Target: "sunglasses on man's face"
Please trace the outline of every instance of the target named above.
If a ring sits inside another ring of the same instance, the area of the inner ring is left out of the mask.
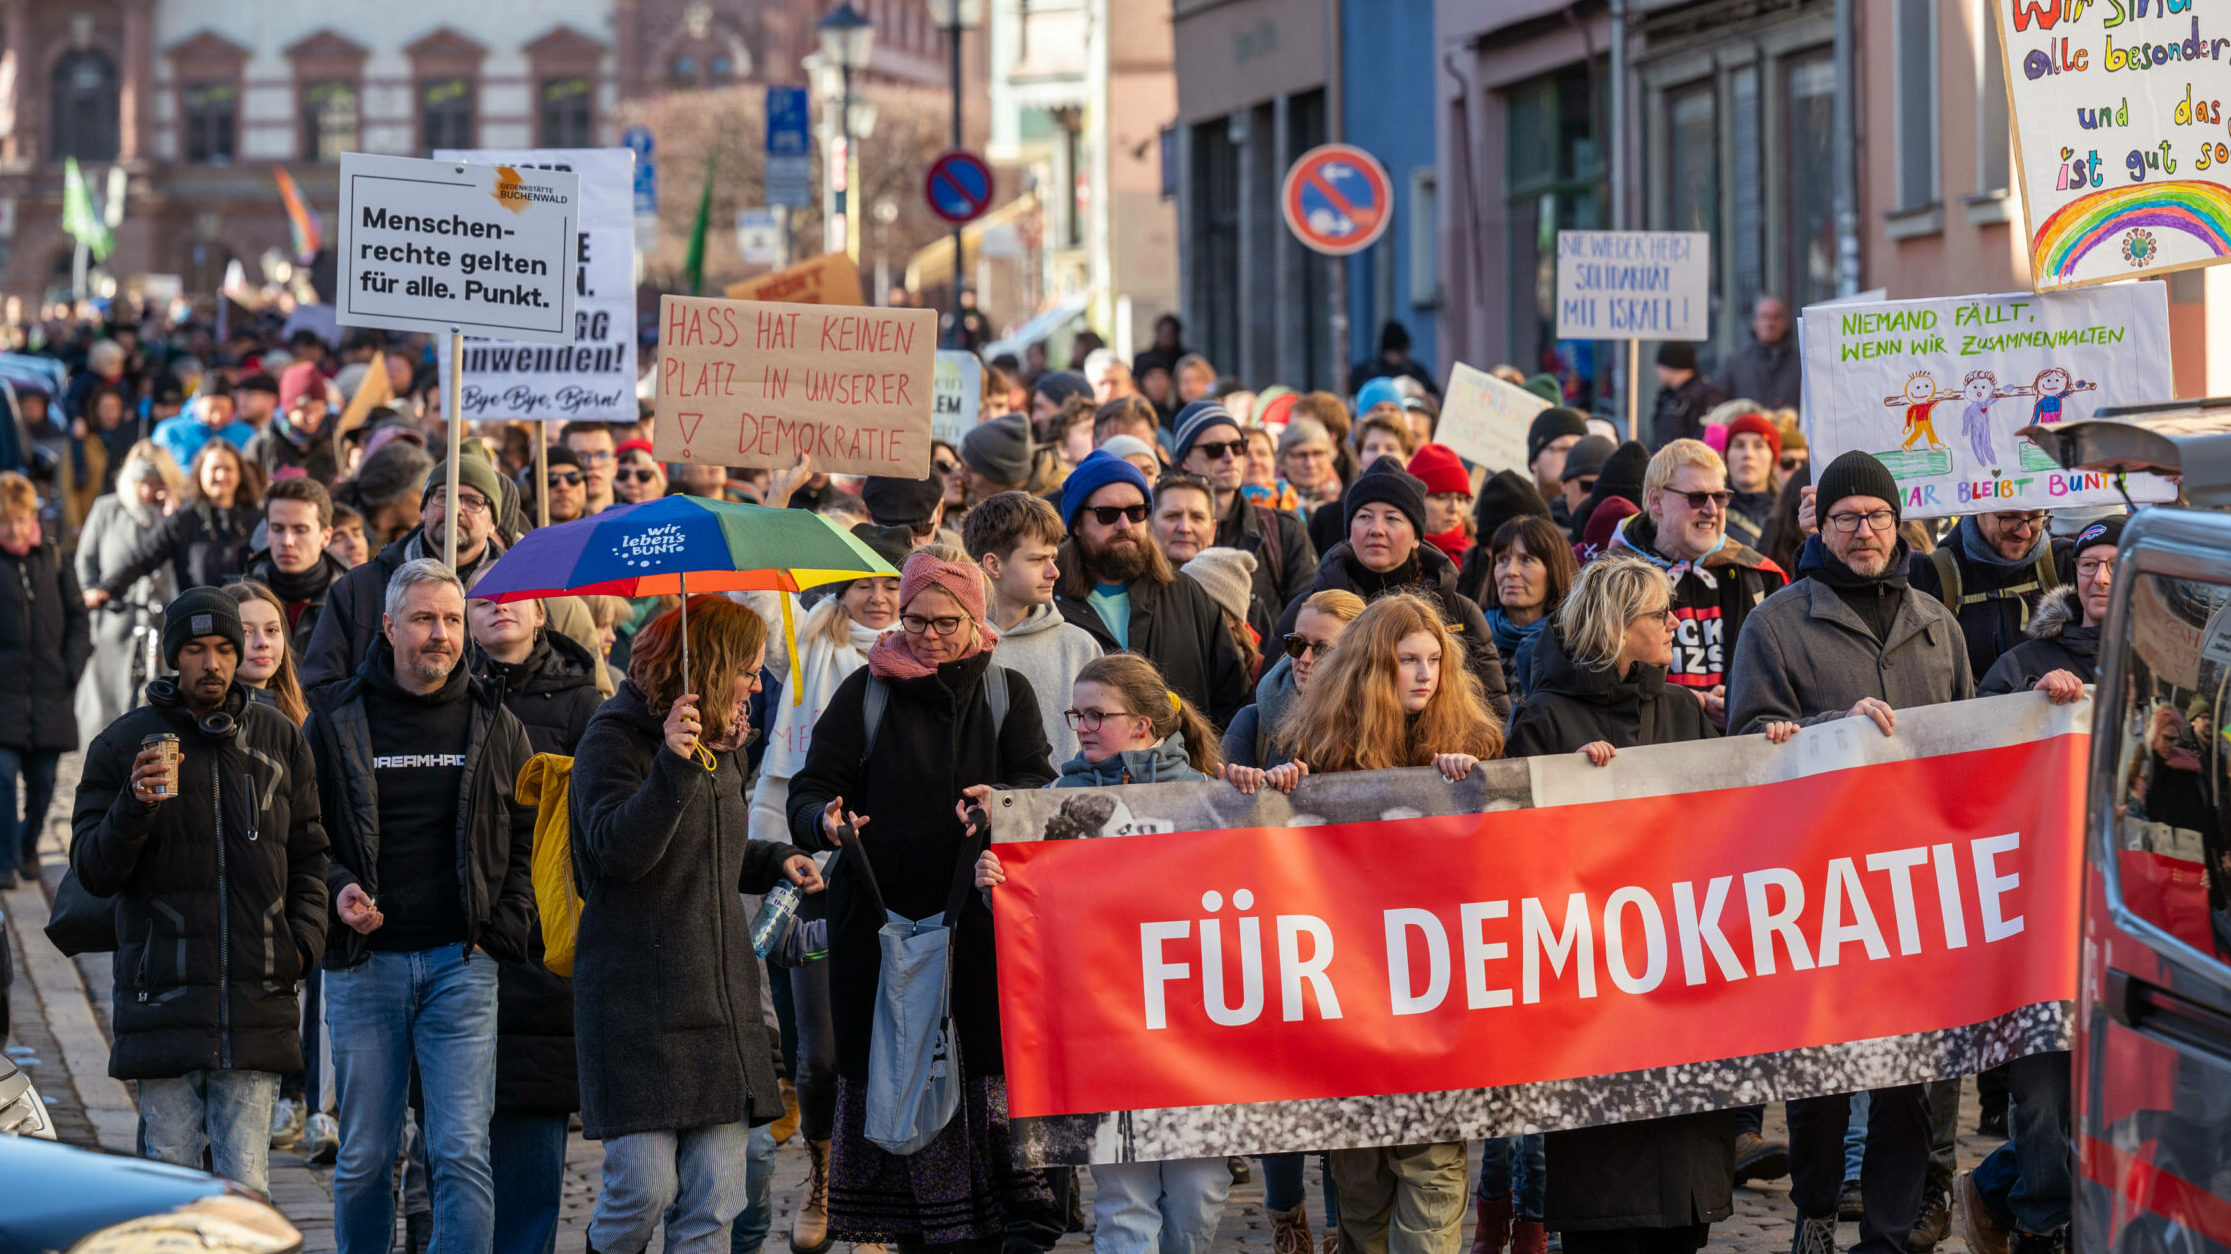
[[[1144,504],[1121,506],[1089,506],[1085,508],[1101,527],[1114,527],[1119,519],[1127,520],[1134,525],[1143,524],[1149,516],[1149,507]]]
[[[1792,473],[1806,465],[1807,458],[1800,456],[1789,456],[1785,455],[1779,459],[1779,467],[1782,472]]]
[[[564,486],[571,487],[580,485],[583,481],[583,474],[578,471],[555,471],[548,474],[547,481],[550,487]]]
[[[1732,500],[1733,493],[1727,490],[1682,492],[1668,488],[1664,490],[1665,495],[1685,500],[1691,509],[1701,511],[1709,504],[1720,510],[1725,510]]]
[[[1192,445],[1192,451],[1203,454],[1209,461],[1219,461],[1231,457],[1238,457],[1244,455],[1246,444],[1244,439],[1216,442],[1198,442]]]

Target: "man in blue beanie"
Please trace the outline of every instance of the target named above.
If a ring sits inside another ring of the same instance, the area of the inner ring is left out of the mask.
[[[1148,535],[1151,487],[1136,467],[1104,450],[1096,450],[1073,469],[1063,488],[1059,509],[1069,536],[1059,549],[1060,575],[1054,603],[1066,619],[1091,634],[1108,653],[1128,649],[1156,662],[1172,689],[1199,707],[1221,730],[1250,698],[1249,678],[1222,611],[1202,587],[1172,567]]]

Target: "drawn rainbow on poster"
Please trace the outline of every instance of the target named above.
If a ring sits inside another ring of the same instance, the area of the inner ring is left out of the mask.
[[[2142,228],[2172,229],[2195,238],[2216,257],[2231,256],[2231,187],[2197,180],[2172,180],[2109,188],[2087,194],[2062,206],[2041,224],[2033,235],[2031,251],[2035,273],[2059,282],[2070,281],[2078,264],[2096,247],[2115,241],[2126,231]]]

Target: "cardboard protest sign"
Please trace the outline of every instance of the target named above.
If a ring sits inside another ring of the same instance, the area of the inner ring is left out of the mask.
[[[1709,337],[1710,237],[1699,232],[1611,231],[1558,231],[1557,338],[1566,339],[1704,340]]]
[[[935,353],[933,389],[934,406],[932,432],[933,438],[957,446],[965,434],[979,422],[983,376],[982,362],[975,354],[963,351],[940,350]]]
[[[2231,97],[2231,15],[2220,5],[2088,3],[2079,0],[1991,0],[2001,44],[2034,287],[2040,292],[2231,261],[2231,139],[2223,125]]]
[[[570,172],[343,153],[340,163],[337,318],[342,325],[440,333],[454,331],[548,344],[573,343],[580,195],[578,176]]]
[[[532,346],[508,340],[468,337],[463,357],[461,409],[467,420],[634,422],[638,415],[632,195],[635,154],[626,148],[436,150],[436,160],[573,172],[580,179],[575,326],[572,342],[561,346]],[[448,355],[438,354],[435,362],[446,390]]]
[[[1757,736],[1630,749],[1601,769],[1575,753],[1484,763],[1453,787],[1430,769],[1313,775],[1290,795],[1191,783],[1006,793],[991,822],[1007,881],[992,891],[1009,1104],[1020,1163],[1114,1162],[1452,1141],[1625,1122],[1850,1090],[1854,1074],[1882,1086],[1953,1077],[2065,1045],[2077,971],[2089,702],[2060,707],[2024,694],[1900,712],[1897,740],[1814,727],[1779,748]]]
[[[1535,416],[1551,404],[1541,396],[1457,361],[1452,367],[1434,439],[1492,473],[1506,469],[1523,471],[1527,465],[1526,442],[1528,428]]]
[[[654,432],[654,456],[671,463],[707,462],[734,467],[781,467],[795,464],[800,453],[812,455],[816,469],[835,473],[920,478],[928,477],[936,313],[930,310],[821,306],[670,296],[660,298],[659,389]]]
[[[2048,454],[2014,433],[2029,425],[2092,417],[2102,407],[2163,401],[2173,397],[2165,289],[2162,284],[2147,283],[2041,295],[2027,293],[1806,307],[1801,320],[1806,429],[1817,465],[1855,447],[1876,455],[1899,481],[1906,518],[2122,503],[2122,495],[2104,473],[2063,472]],[[2128,491],[2138,501],[2171,500],[2174,489],[2156,476],[2131,476]]]
[[[867,304],[856,265],[846,253],[836,252],[809,259],[779,271],[746,279],[729,285],[724,290],[725,297],[738,300],[777,301],[801,304],[844,305],[857,306]]]

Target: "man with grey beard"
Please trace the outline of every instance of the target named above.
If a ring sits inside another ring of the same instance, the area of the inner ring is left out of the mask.
[[[534,811],[515,802],[512,784],[531,752],[524,730],[493,685],[475,680],[461,661],[466,641],[464,590],[454,572],[433,558],[402,563],[387,584],[380,632],[353,678],[318,692],[308,727],[333,854],[327,879],[335,907],[324,976],[342,1136],[334,1180],[336,1240],[344,1254],[386,1254],[394,1239],[391,1170],[397,1155],[414,1060],[420,1080],[433,1212],[432,1254],[488,1250],[493,1240],[494,1202],[489,1135],[494,1099],[499,960],[526,961],[536,914],[530,878]]]
[[[1959,622],[1940,600],[1906,585],[1907,547],[1897,534],[1901,494],[1891,473],[1870,454],[1855,450],[1838,456],[1819,476],[1815,501],[1821,531],[1807,540],[1798,558],[1798,581],[1769,597],[1749,615],[1729,668],[1728,730],[1735,735],[1762,730],[1770,722],[1824,723],[1849,717],[1871,720],[1886,737],[1895,733],[1898,709],[1969,699],[1975,687]],[[1924,1184],[1933,1139],[1926,1086],[1918,1083],[1871,1090],[1861,1184],[1863,1211],[1855,1254],[1904,1254],[1924,1206]],[[1841,1094],[1788,1101],[1791,1193],[1799,1218],[1792,1254],[1833,1254],[1850,1095]]]

